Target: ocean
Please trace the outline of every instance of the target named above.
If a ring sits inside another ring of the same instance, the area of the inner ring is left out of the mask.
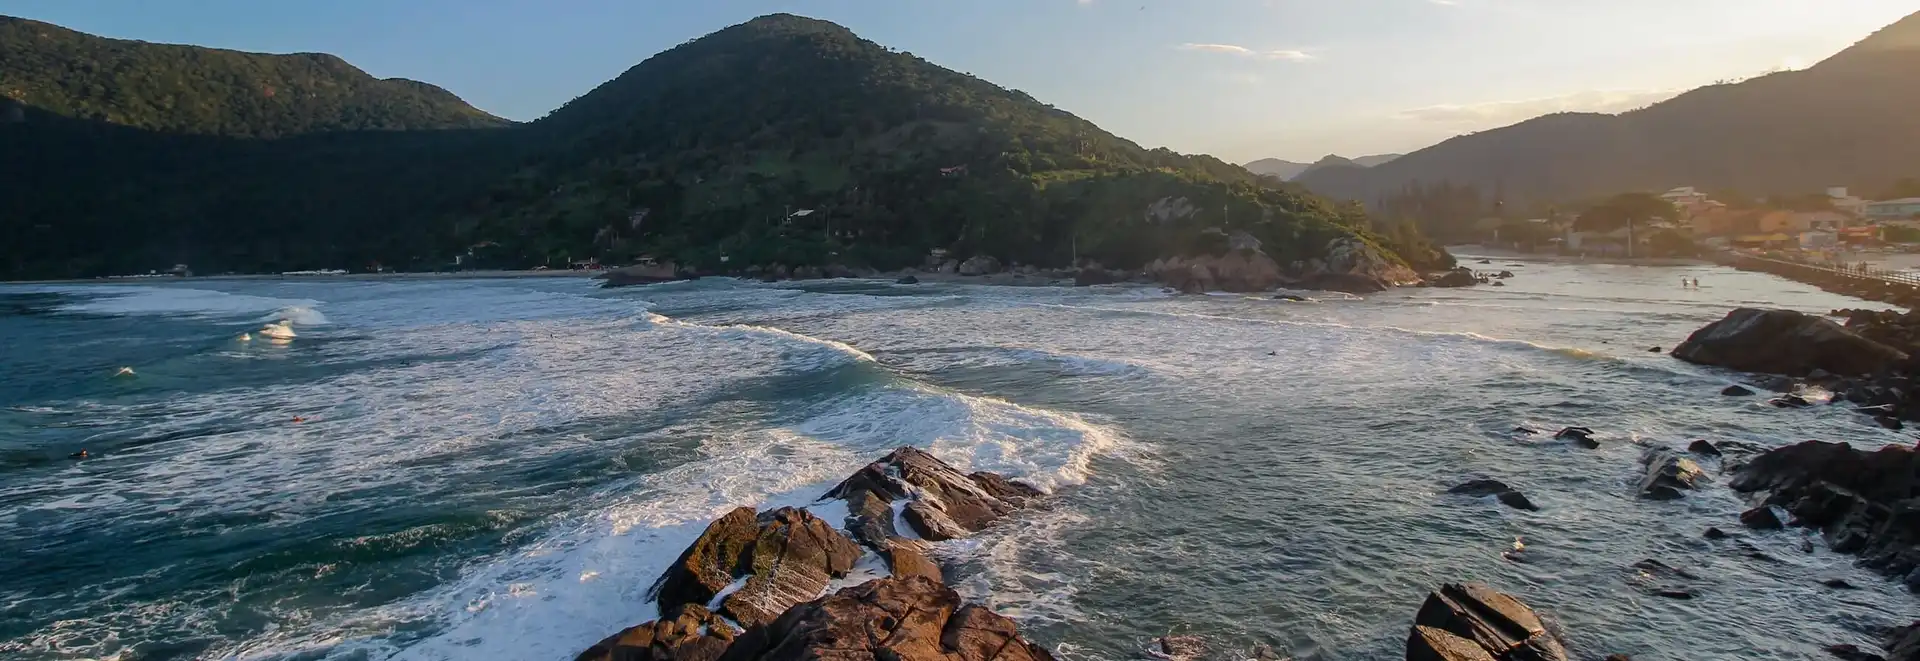
[[[1815,438],[1870,447],[1913,440],[1838,406],[1789,411],[1717,393],[1741,375],[1679,362],[1660,352],[1738,305],[1819,311],[1865,304],[1770,276],[1712,267],[1645,267],[1498,261],[1517,274],[1502,287],[1397,290],[1363,298],[1317,293],[1306,303],[1243,295],[1176,296],[1148,286],[1024,287],[844,280],[762,284],[721,278],[603,291],[584,279],[224,279],[0,286],[0,658],[14,659],[567,659],[604,636],[653,616],[645,589],[711,519],[735,506],[809,505],[840,478],[898,445],[919,445],[966,469],[998,471],[1052,492],[1043,506],[935,551],[962,594],[995,607],[1066,661],[1135,659],[1146,640],[1170,631],[1204,636],[1223,659],[1264,644],[1293,659],[1397,659],[1424,592],[1442,581],[1484,581],[1530,602],[1560,629],[1580,659],[1626,652],[1639,659],[1809,659],[1833,643],[1868,644],[1873,627],[1914,619],[1914,598],[1801,531],[1749,533],[1737,525],[1744,502],[1720,483],[1675,502],[1648,502],[1633,496],[1643,448],[1703,438],[1775,446]],[[1652,558],[1695,573],[1693,600],[1652,597],[1638,561]],[[1542,509],[1528,513],[1444,490],[1485,476],[1517,486]],[[1550,439],[1569,424],[1596,429],[1597,451]],[[285,320],[294,338],[268,338],[260,328]],[[1738,539],[1704,540],[1709,525]]]

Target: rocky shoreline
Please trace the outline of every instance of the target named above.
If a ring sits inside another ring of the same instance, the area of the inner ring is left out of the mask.
[[[928,543],[970,536],[1041,502],[1048,495],[992,472],[965,473],[921,450],[906,446],[859,470],[821,496],[821,505],[838,501],[848,514],[838,527],[804,509],[785,507],[758,512],[742,506],[714,520],[655,582],[649,592],[660,616],[615,633],[581,651],[576,661],[797,661],[820,658],[871,661],[1055,661],[1051,651],[1024,638],[1015,622],[982,605],[965,602],[926,554]],[[1428,593],[1409,626],[1405,659],[1425,661],[1563,661],[1571,657],[1557,634],[1522,600],[1477,583],[1448,583]],[[1144,654],[1167,661],[1195,661],[1212,658],[1279,660],[1269,649],[1223,657],[1202,638],[1170,635],[1151,640]],[[861,567],[885,567],[881,575],[844,587]]]
[[[1322,252],[1323,257],[1282,265],[1265,253],[1259,240],[1243,232],[1221,233],[1229,247],[1222,253],[1157,258],[1140,269],[1114,269],[1089,261],[1070,268],[1047,268],[1018,264],[1003,264],[992,256],[978,255],[960,261],[937,250],[918,268],[889,272],[839,265],[790,267],[784,264],[756,265],[725,273],[700,273],[679,267],[673,262],[648,263],[611,270],[594,276],[608,288],[695,279],[704,275],[724,275],[768,282],[846,278],[883,278],[906,284],[956,278],[977,278],[989,284],[1018,285],[1090,286],[1123,283],[1156,284],[1185,293],[1226,292],[1249,293],[1270,292],[1282,289],[1333,291],[1351,294],[1370,294],[1401,286],[1465,287],[1483,283],[1499,284],[1498,278],[1512,277],[1510,270],[1494,276],[1479,275],[1466,266],[1422,275],[1373,246],[1352,238],[1332,239]]]

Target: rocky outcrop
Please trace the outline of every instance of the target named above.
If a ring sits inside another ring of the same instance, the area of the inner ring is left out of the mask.
[[[730,624],[700,605],[688,604],[664,611],[660,619],[626,629],[601,641],[576,657],[576,661],[717,661],[734,640],[734,630]]]
[[[1381,292],[1388,288],[1387,284],[1370,275],[1351,273],[1319,273],[1307,277],[1292,285],[1301,289],[1339,292],[1359,295]]]
[[[1638,484],[1638,493],[1641,498],[1656,500],[1673,500],[1683,497],[1685,492],[1693,490],[1708,479],[1703,470],[1693,461],[1680,453],[1667,449],[1657,449],[1649,452],[1641,458],[1646,470]]]
[[[1280,266],[1264,252],[1241,241],[1237,243],[1243,247],[1229,249],[1224,254],[1161,258],[1148,264],[1144,271],[1161,283],[1188,293],[1198,293],[1210,291],[1255,292],[1272,290],[1285,281]],[[1235,233],[1234,238],[1245,234]],[[1257,240],[1250,245],[1258,246]]]
[[[1021,637],[1012,621],[982,606],[962,603],[960,596],[950,588],[924,577],[877,579],[793,608],[769,625],[751,628],[736,638],[723,657],[727,661],[812,661],[820,659],[890,661],[1053,661],[1051,653]]]
[[[1472,287],[1480,282],[1470,267],[1460,267],[1452,270],[1430,276],[1426,281],[1427,286],[1452,288],[1457,287]]]
[[[744,582],[720,599],[718,612],[746,626],[769,621],[792,605],[817,597],[826,589],[831,579],[846,576],[862,553],[853,541],[804,509],[780,508],[756,515],[751,508],[741,507],[714,521],[656,582],[654,592],[662,612],[687,604],[707,605],[742,578]]]
[[[957,267],[957,274],[964,276],[974,276],[987,275],[1000,272],[1002,268],[999,260],[987,255],[976,255],[960,263]]]
[[[861,469],[828,492],[824,498],[846,500],[849,513],[845,528],[863,543],[878,548],[899,535],[894,522],[896,509],[919,538],[936,541],[963,537],[982,529],[1040,496],[1040,491],[992,473],[978,472],[968,475],[916,447],[901,447],[880,460]]]
[[[1410,661],[1465,661],[1490,658],[1499,661],[1564,661],[1567,657],[1564,645],[1548,630],[1534,612],[1519,600],[1482,584],[1445,584],[1429,595],[1417,614],[1407,642],[1406,659]]]
[[[1805,376],[1817,369],[1840,375],[1868,374],[1909,359],[1905,353],[1848,331],[1829,320],[1789,310],[1741,308],[1728,313],[1727,317],[1699,329],[1670,353],[1675,357],[1694,363],[1725,367],[1745,371]]]
[[[713,521],[654,584],[651,595],[660,605],[661,619],[623,630],[580,654],[579,661],[731,661],[835,658],[988,661],[1052,660],[1050,654],[1020,638],[1012,622],[981,606],[962,604],[958,594],[942,585],[942,572],[924,553],[927,541],[974,534],[1041,495],[1040,491],[986,471],[967,474],[914,447],[903,447],[854,473],[827,494],[848,504],[847,529],[860,543],[805,510],[785,507],[758,513],[742,506]],[[858,544],[865,544],[888,562],[892,575],[825,596],[832,579],[846,577],[862,553]],[[911,535],[897,529],[896,518],[905,520]]]
[[[685,280],[693,277],[691,273],[683,271],[672,260],[663,262],[639,264],[606,271],[593,277],[603,281],[602,287],[619,287]]]
[[[1920,586],[1920,457],[1911,446],[1889,445],[1872,452],[1854,449],[1849,444],[1810,441],[1765,452],[1737,469],[1731,485],[1737,491],[1758,494],[1764,505],[1778,506],[1792,516],[1788,525],[1818,529],[1835,552],[1859,554],[1863,565],[1906,580],[1909,587]]]
[[[1303,271],[1303,276],[1310,277],[1318,273],[1364,275],[1389,286],[1398,286],[1416,284],[1421,281],[1419,275],[1401,261],[1355,237],[1348,236],[1330,240],[1324,251],[1324,257],[1309,264],[1317,264],[1317,269],[1311,266]]]

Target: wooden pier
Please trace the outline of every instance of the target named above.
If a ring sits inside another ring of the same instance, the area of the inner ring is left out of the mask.
[[[1920,305],[1920,275],[1912,272],[1890,271],[1867,268],[1847,268],[1769,258],[1742,252],[1730,251],[1713,255],[1714,261],[1743,270],[1764,272],[1813,285],[1830,292],[1901,306],[1911,309]]]

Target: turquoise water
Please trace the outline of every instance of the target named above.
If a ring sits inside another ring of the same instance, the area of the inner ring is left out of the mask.
[[[1911,439],[1838,408],[1785,411],[1715,393],[1737,376],[1653,354],[1736,305],[1767,304],[1821,312],[1860,303],[1767,276],[1719,269],[1525,263],[1505,288],[1401,291],[1300,304],[1234,295],[1175,297],[1147,287],[1054,288],[836,281],[771,285],[715,279],[604,292],[579,279],[214,280],[0,287],[0,655],[8,658],[565,659],[606,634],[652,616],[644,588],[711,518],[736,505],[808,504],[838,478],[898,444],[920,445],[969,468],[999,471],[1055,491],[1050,505],[979,537],[939,548],[961,591],[1019,619],[1033,637],[1073,660],[1136,658],[1145,639],[1175,629],[1208,637],[1227,659],[1261,642],[1297,659],[1394,659],[1426,587],[1442,580],[1479,579],[1515,592],[1552,616],[1584,658],[1804,659],[1914,613],[1912,597],[1789,531],[1747,539],[1777,560],[1757,561],[1733,543],[1701,540],[1705,526],[1733,529],[1742,502],[1720,487],[1668,504],[1632,498],[1640,445],[1731,438],[1773,445],[1817,437],[1876,445]],[[1698,572],[1693,601],[1646,597],[1630,565],[1648,557]],[[1498,477],[1523,489],[1543,510],[1523,513],[1441,492],[1472,477]],[[1508,433],[1517,424],[1548,430],[1575,423],[1599,429],[1604,448],[1593,452]],[[257,330],[283,319],[297,336],[275,341]],[[1818,584],[1837,575],[1864,589],[1837,593]],[[1501,556],[1519,538],[1528,548],[1520,563]],[[1682,275],[1703,280],[1698,292],[1677,287]]]

